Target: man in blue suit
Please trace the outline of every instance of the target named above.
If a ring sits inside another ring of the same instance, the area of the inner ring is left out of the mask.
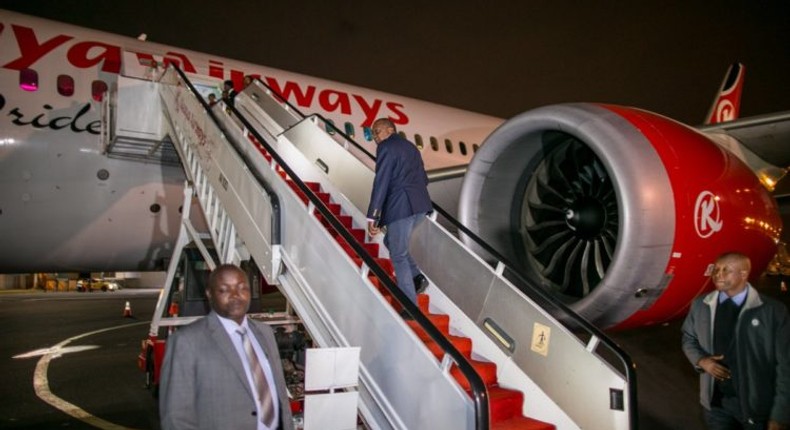
[[[409,254],[409,244],[411,235],[415,227],[425,219],[425,215],[433,209],[427,187],[428,181],[421,156],[416,146],[399,135],[393,122],[387,118],[379,118],[371,125],[371,132],[377,145],[376,172],[367,215],[368,221],[368,231],[371,236],[378,234],[381,230],[381,226],[386,226],[385,245],[388,249],[395,271],[398,287],[416,304],[416,295],[424,290],[429,283]]]

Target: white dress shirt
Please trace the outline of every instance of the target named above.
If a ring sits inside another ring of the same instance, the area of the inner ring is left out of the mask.
[[[217,315],[231,340],[243,365],[251,391],[255,400],[257,415],[258,430],[276,430],[279,422],[279,401],[272,371],[268,358],[264,352],[249,326],[247,318],[244,319],[241,325],[230,319]],[[262,369],[266,377],[271,395],[275,414],[273,422],[275,427],[267,427],[260,418],[263,416],[260,407],[261,403],[257,392],[252,374],[246,353],[242,344],[241,335],[236,331],[242,326],[247,332],[253,348],[259,360]]]

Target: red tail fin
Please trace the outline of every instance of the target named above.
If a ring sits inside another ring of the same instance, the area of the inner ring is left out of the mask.
[[[721,123],[737,119],[739,116],[741,95],[743,87],[745,67],[739,63],[733,63],[728,70],[723,81],[720,89],[715,99],[705,120],[706,125]]]

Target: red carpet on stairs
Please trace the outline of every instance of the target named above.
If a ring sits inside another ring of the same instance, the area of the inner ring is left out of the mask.
[[[450,319],[448,315],[429,313],[429,298],[428,294],[418,294],[418,308],[455,347],[467,358],[486,384],[489,398],[490,420],[491,430],[550,430],[555,429],[554,425],[522,416],[521,411],[524,400],[523,394],[518,391],[500,387],[497,380],[495,363],[471,359],[472,340],[466,337],[449,335]],[[331,202],[331,195],[320,191],[320,184],[309,182],[305,183],[320,199],[354,237],[357,242],[365,247],[372,256],[377,257],[379,250],[378,244],[365,243],[366,230],[353,228],[351,216],[342,215],[340,205]],[[414,320],[405,321],[424,343],[431,353],[440,361],[445,353],[439,347]],[[362,265],[362,260],[345,240],[330,225],[317,211],[316,216],[338,242],[343,250],[353,259],[358,266]],[[400,307],[374,275],[370,275],[370,279],[388,302],[399,311]],[[305,204],[310,200],[281,169],[277,172],[287,181],[290,187]],[[469,391],[469,382],[455,366],[451,370],[451,374],[465,390]],[[394,272],[391,262],[387,259],[376,258],[377,262],[388,272],[394,281]],[[251,135],[251,139],[267,159],[271,161],[271,157]]]

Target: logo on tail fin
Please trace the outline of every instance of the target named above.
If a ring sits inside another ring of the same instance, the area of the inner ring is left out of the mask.
[[[705,125],[715,124],[733,120],[738,118],[740,109],[740,102],[743,85],[745,67],[739,63],[733,63],[728,70],[717,95],[710,109],[705,121]]]

